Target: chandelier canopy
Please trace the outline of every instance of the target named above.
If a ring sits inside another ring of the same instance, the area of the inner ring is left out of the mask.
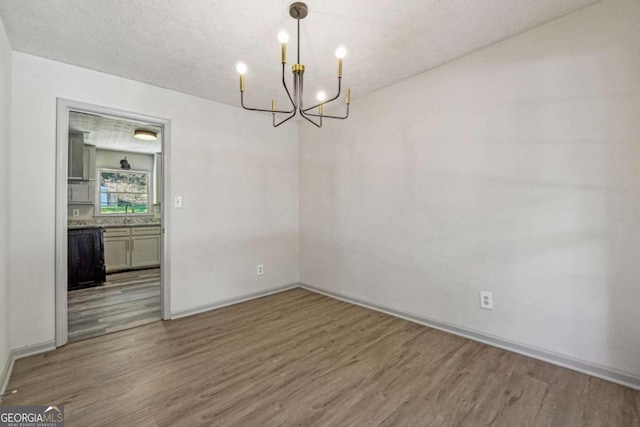
[[[244,109],[252,111],[267,112],[272,113],[273,126],[277,127],[294,117],[297,113],[317,127],[322,127],[324,118],[335,119],[345,119],[349,116],[350,94],[350,89],[347,87],[345,96],[346,112],[344,116],[325,115],[323,110],[326,103],[331,102],[339,98],[341,94],[341,84],[343,64],[343,59],[346,54],[346,49],[341,46],[337,48],[335,53],[338,60],[338,87],[337,94],[332,98],[327,100],[324,92],[320,91],[317,95],[318,104],[305,108],[303,101],[304,92],[303,79],[305,68],[300,62],[300,20],[304,19],[308,13],[307,4],[300,2],[290,4],[289,11],[290,16],[297,20],[297,62],[292,66],[293,80],[293,96],[288,88],[285,77],[286,55],[286,45],[289,37],[287,33],[283,31],[279,33],[278,38],[281,44],[282,56],[282,82],[291,104],[291,110],[279,110],[276,106],[276,102],[272,100],[271,110],[247,107],[244,102],[246,64],[238,63],[236,68],[240,76],[240,86],[241,104]],[[281,114],[287,114],[285,118],[276,117]]]

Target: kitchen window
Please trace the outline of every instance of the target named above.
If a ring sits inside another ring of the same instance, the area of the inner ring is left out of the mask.
[[[98,206],[100,215],[122,215],[126,213],[141,214],[149,214],[149,197],[150,193],[149,180],[149,172],[145,171],[130,171],[103,169],[99,169],[99,201]]]

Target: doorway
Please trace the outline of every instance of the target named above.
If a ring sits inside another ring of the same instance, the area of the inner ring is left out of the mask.
[[[170,122],[164,119],[66,100],[58,99],[56,211],[56,346],[142,325],[168,317],[168,263],[166,247],[168,216],[163,203],[168,186],[168,146]]]

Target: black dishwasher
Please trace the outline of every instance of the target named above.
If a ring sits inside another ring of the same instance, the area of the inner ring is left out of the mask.
[[[91,227],[93,228],[68,229],[68,289],[70,290],[83,288],[100,285],[106,281],[106,277],[104,257],[104,252],[103,229],[100,227]]]

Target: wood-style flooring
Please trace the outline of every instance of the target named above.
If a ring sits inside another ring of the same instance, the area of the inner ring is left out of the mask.
[[[108,274],[106,283],[100,286],[70,291],[68,293],[68,334],[70,342],[81,340],[142,325],[160,320],[160,268],[140,270]]]
[[[438,426],[640,426],[640,392],[615,384],[298,288],[293,290],[177,320],[159,322],[71,344],[51,352],[17,360],[8,389],[17,389],[2,404],[64,404],[67,426]]]

